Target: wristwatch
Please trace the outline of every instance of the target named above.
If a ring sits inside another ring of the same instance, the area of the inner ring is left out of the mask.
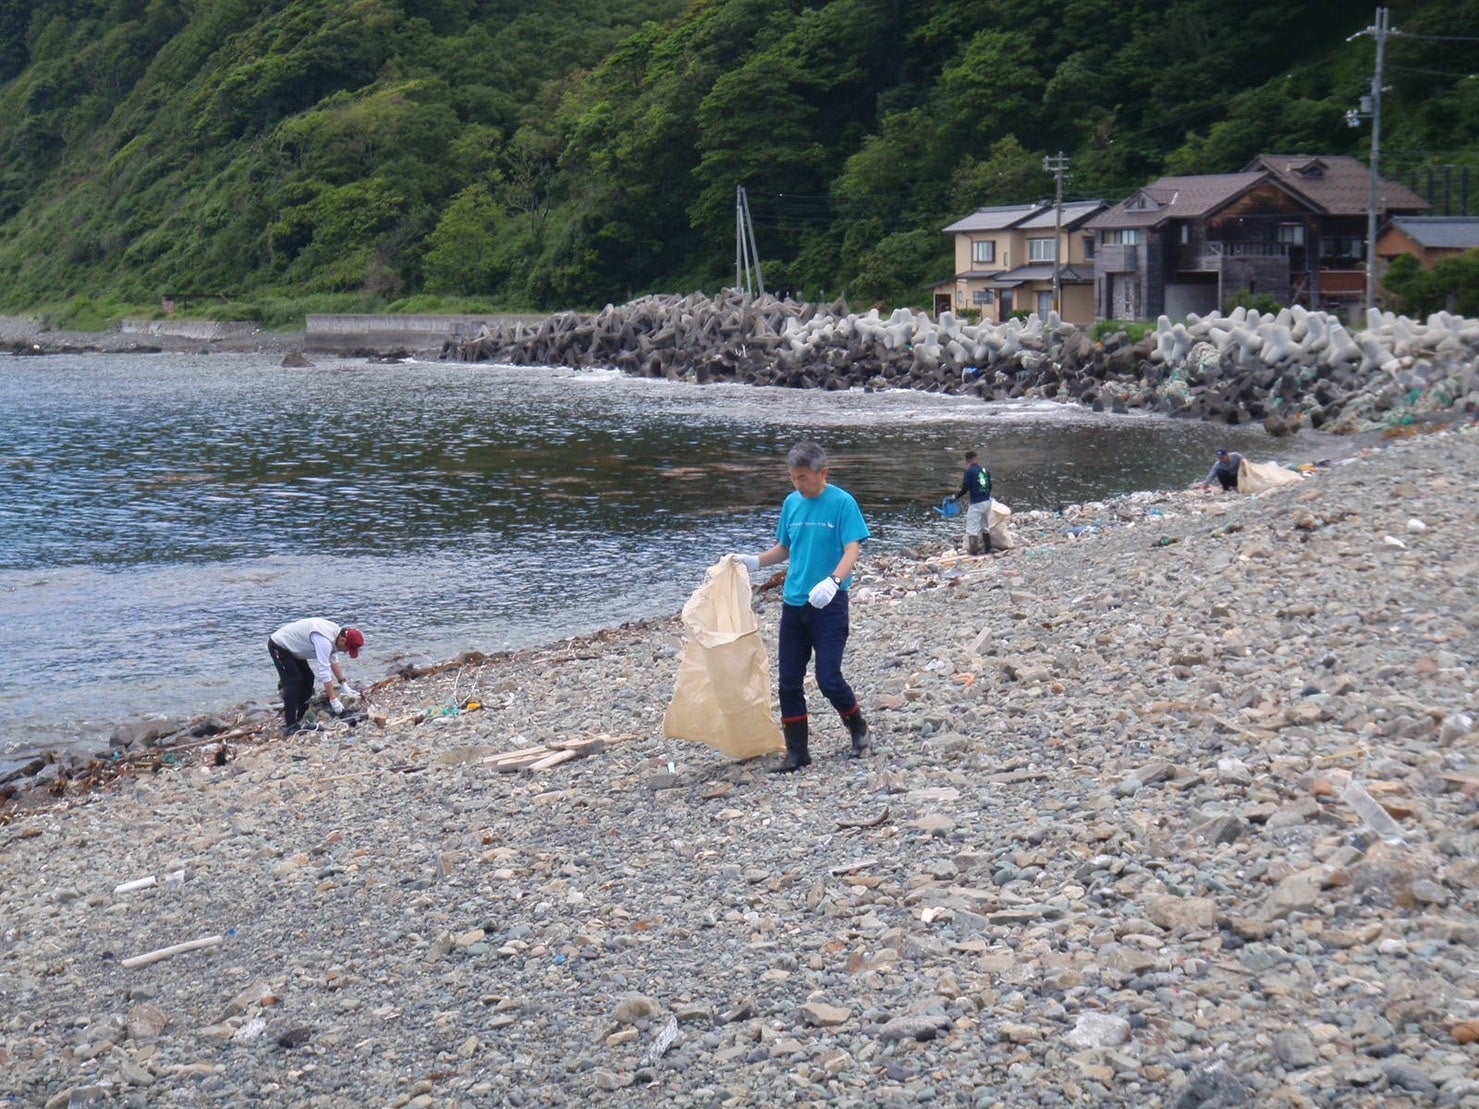
[[[835,575],[829,575],[829,579],[840,589],[842,586],[842,579],[840,579]]]

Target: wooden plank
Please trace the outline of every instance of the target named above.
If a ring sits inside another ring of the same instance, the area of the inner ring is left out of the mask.
[[[532,756],[539,757],[549,752],[550,748],[544,745],[537,745],[485,757],[480,760],[484,763],[496,765],[507,762],[523,760]]]
[[[526,769],[532,772],[551,768],[560,764],[580,758],[580,752],[572,750],[563,750],[554,752],[529,764]]]

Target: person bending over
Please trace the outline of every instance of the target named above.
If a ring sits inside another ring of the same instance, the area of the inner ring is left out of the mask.
[[[1219,483],[1223,492],[1237,490],[1239,468],[1243,457],[1235,452],[1230,452],[1225,448],[1219,448],[1216,452],[1216,461],[1202,483],[1203,492],[1210,490],[1214,481]]]
[[[365,640],[361,631],[354,627],[341,627],[326,619],[308,618],[282,625],[269,638],[269,653],[279,675],[283,701],[284,724],[283,735],[291,735],[298,731],[314,689],[315,676],[324,683],[326,697],[335,716],[342,716],[345,710],[341,697],[358,698],[358,692],[347,684],[342,667],[335,653],[341,651],[356,659]]]

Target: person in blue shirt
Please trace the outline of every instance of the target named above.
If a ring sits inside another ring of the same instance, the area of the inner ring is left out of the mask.
[[[1216,452],[1216,461],[1202,483],[1202,491],[1208,491],[1214,481],[1219,483],[1223,492],[1236,491],[1238,484],[1238,477],[1242,456],[1235,452],[1230,452],[1225,448],[1219,448]]]
[[[790,773],[809,765],[809,720],[803,685],[808,663],[815,654],[815,677],[819,689],[841,716],[850,736],[850,757],[862,757],[871,747],[870,733],[853,690],[842,673],[842,661],[849,630],[849,590],[863,544],[871,535],[856,500],[842,488],[829,484],[829,462],[823,447],[808,439],[791,448],[786,460],[794,490],[783,502],[775,546],[758,555],[734,555],[752,573],[788,561],[778,643],[778,689],[786,755],[772,772]]]
[[[955,498],[968,497],[969,501],[966,520],[967,550],[968,555],[984,555],[990,552],[989,529],[989,516],[992,503],[992,480],[990,471],[980,464],[976,451],[966,451],[963,458],[967,464],[959,491],[955,494]]]

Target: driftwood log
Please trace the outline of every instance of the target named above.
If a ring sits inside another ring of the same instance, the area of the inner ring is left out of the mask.
[[[121,960],[121,966],[130,969],[147,965],[174,955],[218,945],[224,942],[223,935],[212,935],[154,950],[141,955]]]

